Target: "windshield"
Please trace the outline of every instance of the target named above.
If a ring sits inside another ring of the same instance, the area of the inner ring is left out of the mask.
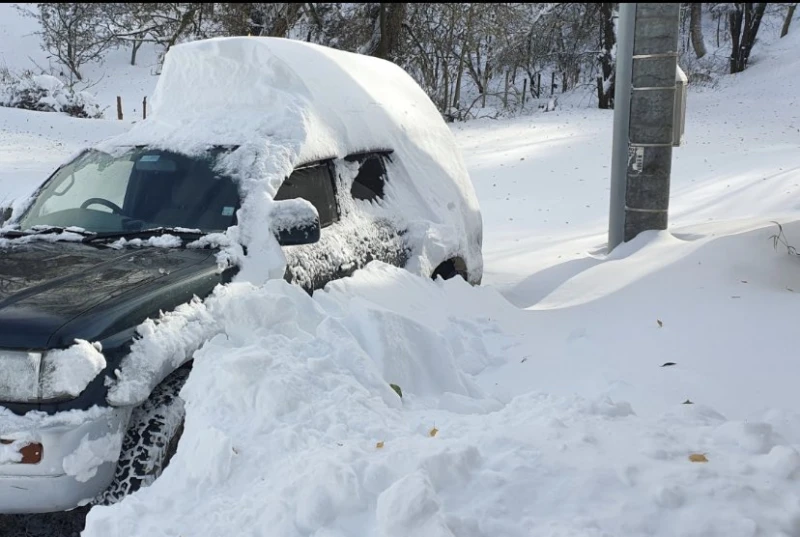
[[[214,171],[214,164],[222,149],[212,150],[200,157],[189,157],[171,152],[144,148],[134,148],[118,156],[95,150],[87,151],[57,171],[37,194],[34,201],[19,222],[21,229],[27,230],[35,226],[62,227],[78,227],[94,233],[128,232],[159,227],[180,228],[210,232],[223,231],[235,223],[235,215],[239,205],[239,196],[235,183],[229,178]]]

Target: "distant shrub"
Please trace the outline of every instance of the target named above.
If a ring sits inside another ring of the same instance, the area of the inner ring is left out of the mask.
[[[0,72],[0,106],[47,112],[56,112],[65,113],[71,116],[81,118],[102,118],[102,112],[92,95],[86,92],[76,91],[54,76],[42,74],[37,75],[30,71],[25,71],[18,75],[12,74],[7,68]]]

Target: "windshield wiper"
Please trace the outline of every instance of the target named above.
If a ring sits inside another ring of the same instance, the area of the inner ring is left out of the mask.
[[[184,240],[196,240],[207,234],[199,231],[165,227],[160,227],[141,230],[113,232],[97,233],[86,237],[81,241],[86,244],[98,241],[111,241],[121,239],[131,239],[149,237],[155,236],[172,235]]]
[[[2,233],[2,237],[17,238],[28,236],[54,234],[70,233],[82,235],[88,238],[94,235],[94,233],[77,228],[54,226],[46,226],[35,229],[19,230],[9,230]]]

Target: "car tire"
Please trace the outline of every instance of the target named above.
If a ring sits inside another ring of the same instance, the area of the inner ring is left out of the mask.
[[[466,281],[468,281],[468,277],[466,273],[466,268],[464,262],[457,258],[453,259],[450,259],[438,265],[430,277],[435,280],[441,278],[447,280],[460,276]]]
[[[149,486],[158,478],[169,463],[176,450],[182,433],[185,414],[184,403],[179,394],[189,374],[189,366],[177,370],[155,388],[149,399],[133,410],[115,472],[114,479],[107,489],[98,496],[93,503],[97,505],[110,505],[118,502],[128,495],[141,488]]]

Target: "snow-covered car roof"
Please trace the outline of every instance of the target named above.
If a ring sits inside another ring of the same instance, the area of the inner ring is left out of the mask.
[[[213,144],[239,146],[229,161],[231,173],[240,181],[245,197],[239,219],[242,235],[234,237],[250,247],[257,237],[248,229],[248,218],[257,217],[260,231],[271,200],[284,178],[299,164],[371,150],[392,150],[397,162],[393,179],[402,187],[394,189],[392,200],[412,225],[418,220],[429,224],[418,232],[435,238],[430,247],[452,250],[481,269],[480,252],[481,221],[476,196],[454,137],[432,102],[410,75],[391,62],[298,41],[279,38],[237,37],[211,39],[173,46],[166,56],[164,66],[151,102],[153,110],[148,119],[136,124],[128,133],[108,141],[105,145],[148,145],[192,154]],[[263,244],[261,249],[274,251],[274,245]],[[439,227],[431,231],[429,223]],[[475,238],[465,242],[467,234]]]

